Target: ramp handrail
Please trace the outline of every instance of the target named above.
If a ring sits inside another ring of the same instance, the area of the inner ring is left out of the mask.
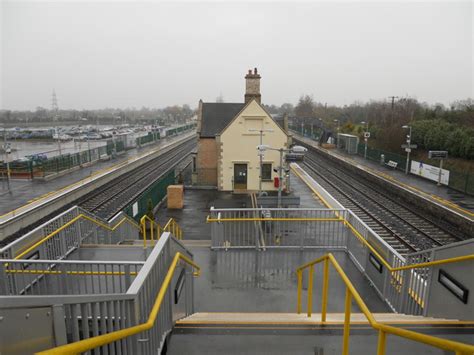
[[[169,220],[163,229],[164,231],[169,232],[177,239],[180,240],[182,240],[182,230],[178,223],[177,223],[175,219],[171,218]]]
[[[346,286],[344,327],[343,334],[343,347],[342,354],[347,355],[349,352],[349,341],[351,306],[351,299],[353,298],[368,321],[371,327],[379,331],[378,337],[377,352],[378,355],[385,355],[386,334],[391,334],[426,344],[446,350],[456,352],[456,354],[469,354],[474,353],[474,345],[466,344],[436,337],[412,331],[391,326],[377,322],[357,291],[333,255],[329,253],[321,257],[305,264],[296,269],[298,286],[297,291],[297,313],[301,314],[301,304],[302,282],[303,271],[309,268],[309,273],[307,309],[308,318],[312,312],[312,302],[313,284],[314,266],[324,261],[322,300],[321,322],[326,322],[328,292],[329,282],[329,264],[331,263]],[[453,259],[461,259],[455,261],[461,261],[473,259],[474,255],[467,256],[418,264],[426,266],[435,264],[437,265],[449,262]],[[413,265],[394,269],[412,269],[421,266]]]
[[[176,239],[181,240],[183,233],[181,228],[177,222],[171,217],[163,228],[158,222],[151,218],[147,215],[143,215],[140,220],[140,228],[143,236],[143,240],[144,248],[147,248],[147,220],[150,225],[150,240],[154,245],[155,240],[154,236],[156,235],[156,240],[158,240],[160,235],[164,232],[170,232]]]
[[[163,229],[159,223],[145,214],[140,219],[140,226],[143,237],[143,240],[144,248],[147,248],[147,220],[150,224],[150,241],[151,241],[153,245],[155,241],[154,238],[154,231],[156,227],[156,240],[158,240],[163,230]]]
[[[134,228],[140,229],[139,225],[134,221],[127,217],[123,218],[112,227],[111,227],[96,219],[81,213],[54,231],[43,238],[39,241],[30,246],[13,258],[17,260],[21,258],[30,252],[68,227],[72,225],[79,220],[84,219],[89,221],[105,229],[110,231],[114,231],[121,225],[126,222],[130,223]]]
[[[107,345],[112,342],[120,340],[138,333],[143,332],[152,328],[158,315],[159,311],[171,282],[179,261],[181,260],[185,262],[197,271],[192,272],[194,276],[199,276],[201,271],[199,266],[190,259],[177,251],[170,266],[150,312],[147,321],[138,325],[90,338],[75,342],[70,344],[64,345],[36,353],[39,354],[76,354],[85,352],[101,346]]]

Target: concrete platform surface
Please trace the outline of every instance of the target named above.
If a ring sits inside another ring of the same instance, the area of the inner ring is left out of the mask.
[[[289,335],[279,334],[275,335],[249,334],[229,334],[232,330],[227,330],[220,335],[206,334],[179,334],[173,333],[168,349],[167,355],[221,354],[238,354],[305,355],[340,355],[342,351],[342,335],[338,334],[330,335],[326,334],[322,335],[313,334],[307,335]],[[398,355],[402,354],[411,355],[417,354],[430,355],[445,355],[449,352],[409,340],[393,336],[387,336],[386,345],[386,355]],[[375,333],[367,335],[356,335],[352,334],[349,343],[349,354],[363,355],[376,354],[377,346],[377,337]],[[451,334],[444,337],[454,340],[468,343],[472,339],[472,335]]]
[[[251,249],[240,249],[210,251],[209,247],[189,247],[194,256],[194,261],[203,269],[200,277],[195,279],[195,312],[296,312],[297,302],[297,279],[295,271],[297,267],[326,253],[320,250],[268,249],[264,252]],[[344,252],[334,253],[341,266],[349,277],[372,312],[390,312],[389,308],[380,298]],[[344,308],[345,286],[334,269],[330,269],[330,275],[328,299],[328,312],[343,312]],[[321,298],[323,266],[315,267],[314,278],[313,312],[321,312]],[[307,272],[303,280],[303,310],[306,310],[307,294]],[[352,301],[353,312],[358,312],[358,306]]]
[[[185,135],[170,138],[166,138],[154,144],[140,148],[131,149],[114,159],[107,161],[102,161],[88,167],[84,167],[57,178],[48,181],[28,180],[12,180],[10,183],[11,190],[9,192],[5,181],[2,181],[0,192],[0,216],[21,208],[33,207],[33,204],[50,197],[54,194],[69,187],[73,188],[75,184],[79,184],[86,179],[99,175],[112,169],[116,166],[119,167],[123,164],[125,164],[130,160],[151,152],[169,144],[178,139],[185,137]]]
[[[184,196],[184,209],[167,209],[166,204],[162,205],[157,212],[156,216],[160,224],[164,226],[170,218],[174,218],[183,230],[183,238],[186,240],[211,240],[211,225],[205,222],[211,207],[220,208],[252,208],[250,196],[245,194],[233,194],[229,192],[220,192],[216,190],[202,189],[192,189],[185,189]],[[306,184],[295,174],[291,171],[291,194],[300,197],[300,208],[325,208],[325,206]]]
[[[444,186],[437,186],[436,183],[411,174],[407,175],[402,171],[391,169],[371,161],[365,159],[359,156],[346,154],[336,149],[324,149],[319,147],[315,141],[295,135],[296,138],[306,143],[324,151],[362,169],[370,172],[378,176],[383,179],[387,180],[411,191],[412,193],[420,195],[455,212],[459,213],[473,220],[474,222],[474,196],[467,195]]]

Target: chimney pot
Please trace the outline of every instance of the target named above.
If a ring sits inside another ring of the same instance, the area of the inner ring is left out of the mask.
[[[258,74],[257,69],[258,68],[254,68],[254,74],[257,75]]]

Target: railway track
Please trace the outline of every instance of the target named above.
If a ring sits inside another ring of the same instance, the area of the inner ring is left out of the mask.
[[[104,218],[109,218],[119,212],[121,208],[125,208],[124,201],[132,201],[163,173],[183,159],[191,152],[196,143],[196,139],[191,140],[173,148],[147,163],[147,169],[145,172],[141,167],[133,171],[118,177],[108,184],[99,188],[80,198],[62,207],[13,234],[0,241],[0,247],[7,245],[17,239],[66,210],[75,205],[79,205],[84,208],[94,213],[100,210],[100,216]],[[131,187],[131,180],[137,185],[132,188],[134,192],[129,194],[125,193],[126,186]],[[114,199],[113,205],[107,203],[107,199]],[[108,206],[110,209],[110,213],[105,213]],[[120,184],[120,189],[113,187]],[[125,182],[126,178],[129,183]]]
[[[170,168],[176,165],[190,154],[195,145],[195,140],[191,140],[176,148],[167,152],[152,160],[148,163],[130,172],[119,177],[100,189],[84,197],[78,205],[104,219],[109,219],[135,200],[138,196],[150,186],[161,176],[168,172]]]
[[[433,219],[422,211],[416,211],[413,207],[402,203],[361,177],[354,174],[324,158],[315,152],[313,148],[307,146],[310,150],[305,159],[304,165],[309,173],[344,206],[352,211],[402,255],[456,242],[467,238],[456,233],[453,228]]]

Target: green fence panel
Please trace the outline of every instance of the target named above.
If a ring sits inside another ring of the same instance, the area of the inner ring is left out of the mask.
[[[397,169],[404,171],[406,166],[406,157],[398,154],[377,149],[367,146],[367,159],[379,163],[381,162],[381,156],[384,155],[384,162],[387,163],[390,161],[394,161],[398,163]],[[364,157],[365,151],[365,144],[359,143],[357,153],[360,156]]]
[[[161,178],[159,179],[151,186],[144,192],[139,196],[140,197],[124,209],[125,213],[137,221],[139,221],[142,216],[147,213],[148,200],[152,201],[153,206],[156,206],[159,202],[163,200],[167,193],[167,187],[175,183],[174,169],[167,173]],[[137,213],[134,217],[133,212],[133,206],[136,202],[137,206]]]

